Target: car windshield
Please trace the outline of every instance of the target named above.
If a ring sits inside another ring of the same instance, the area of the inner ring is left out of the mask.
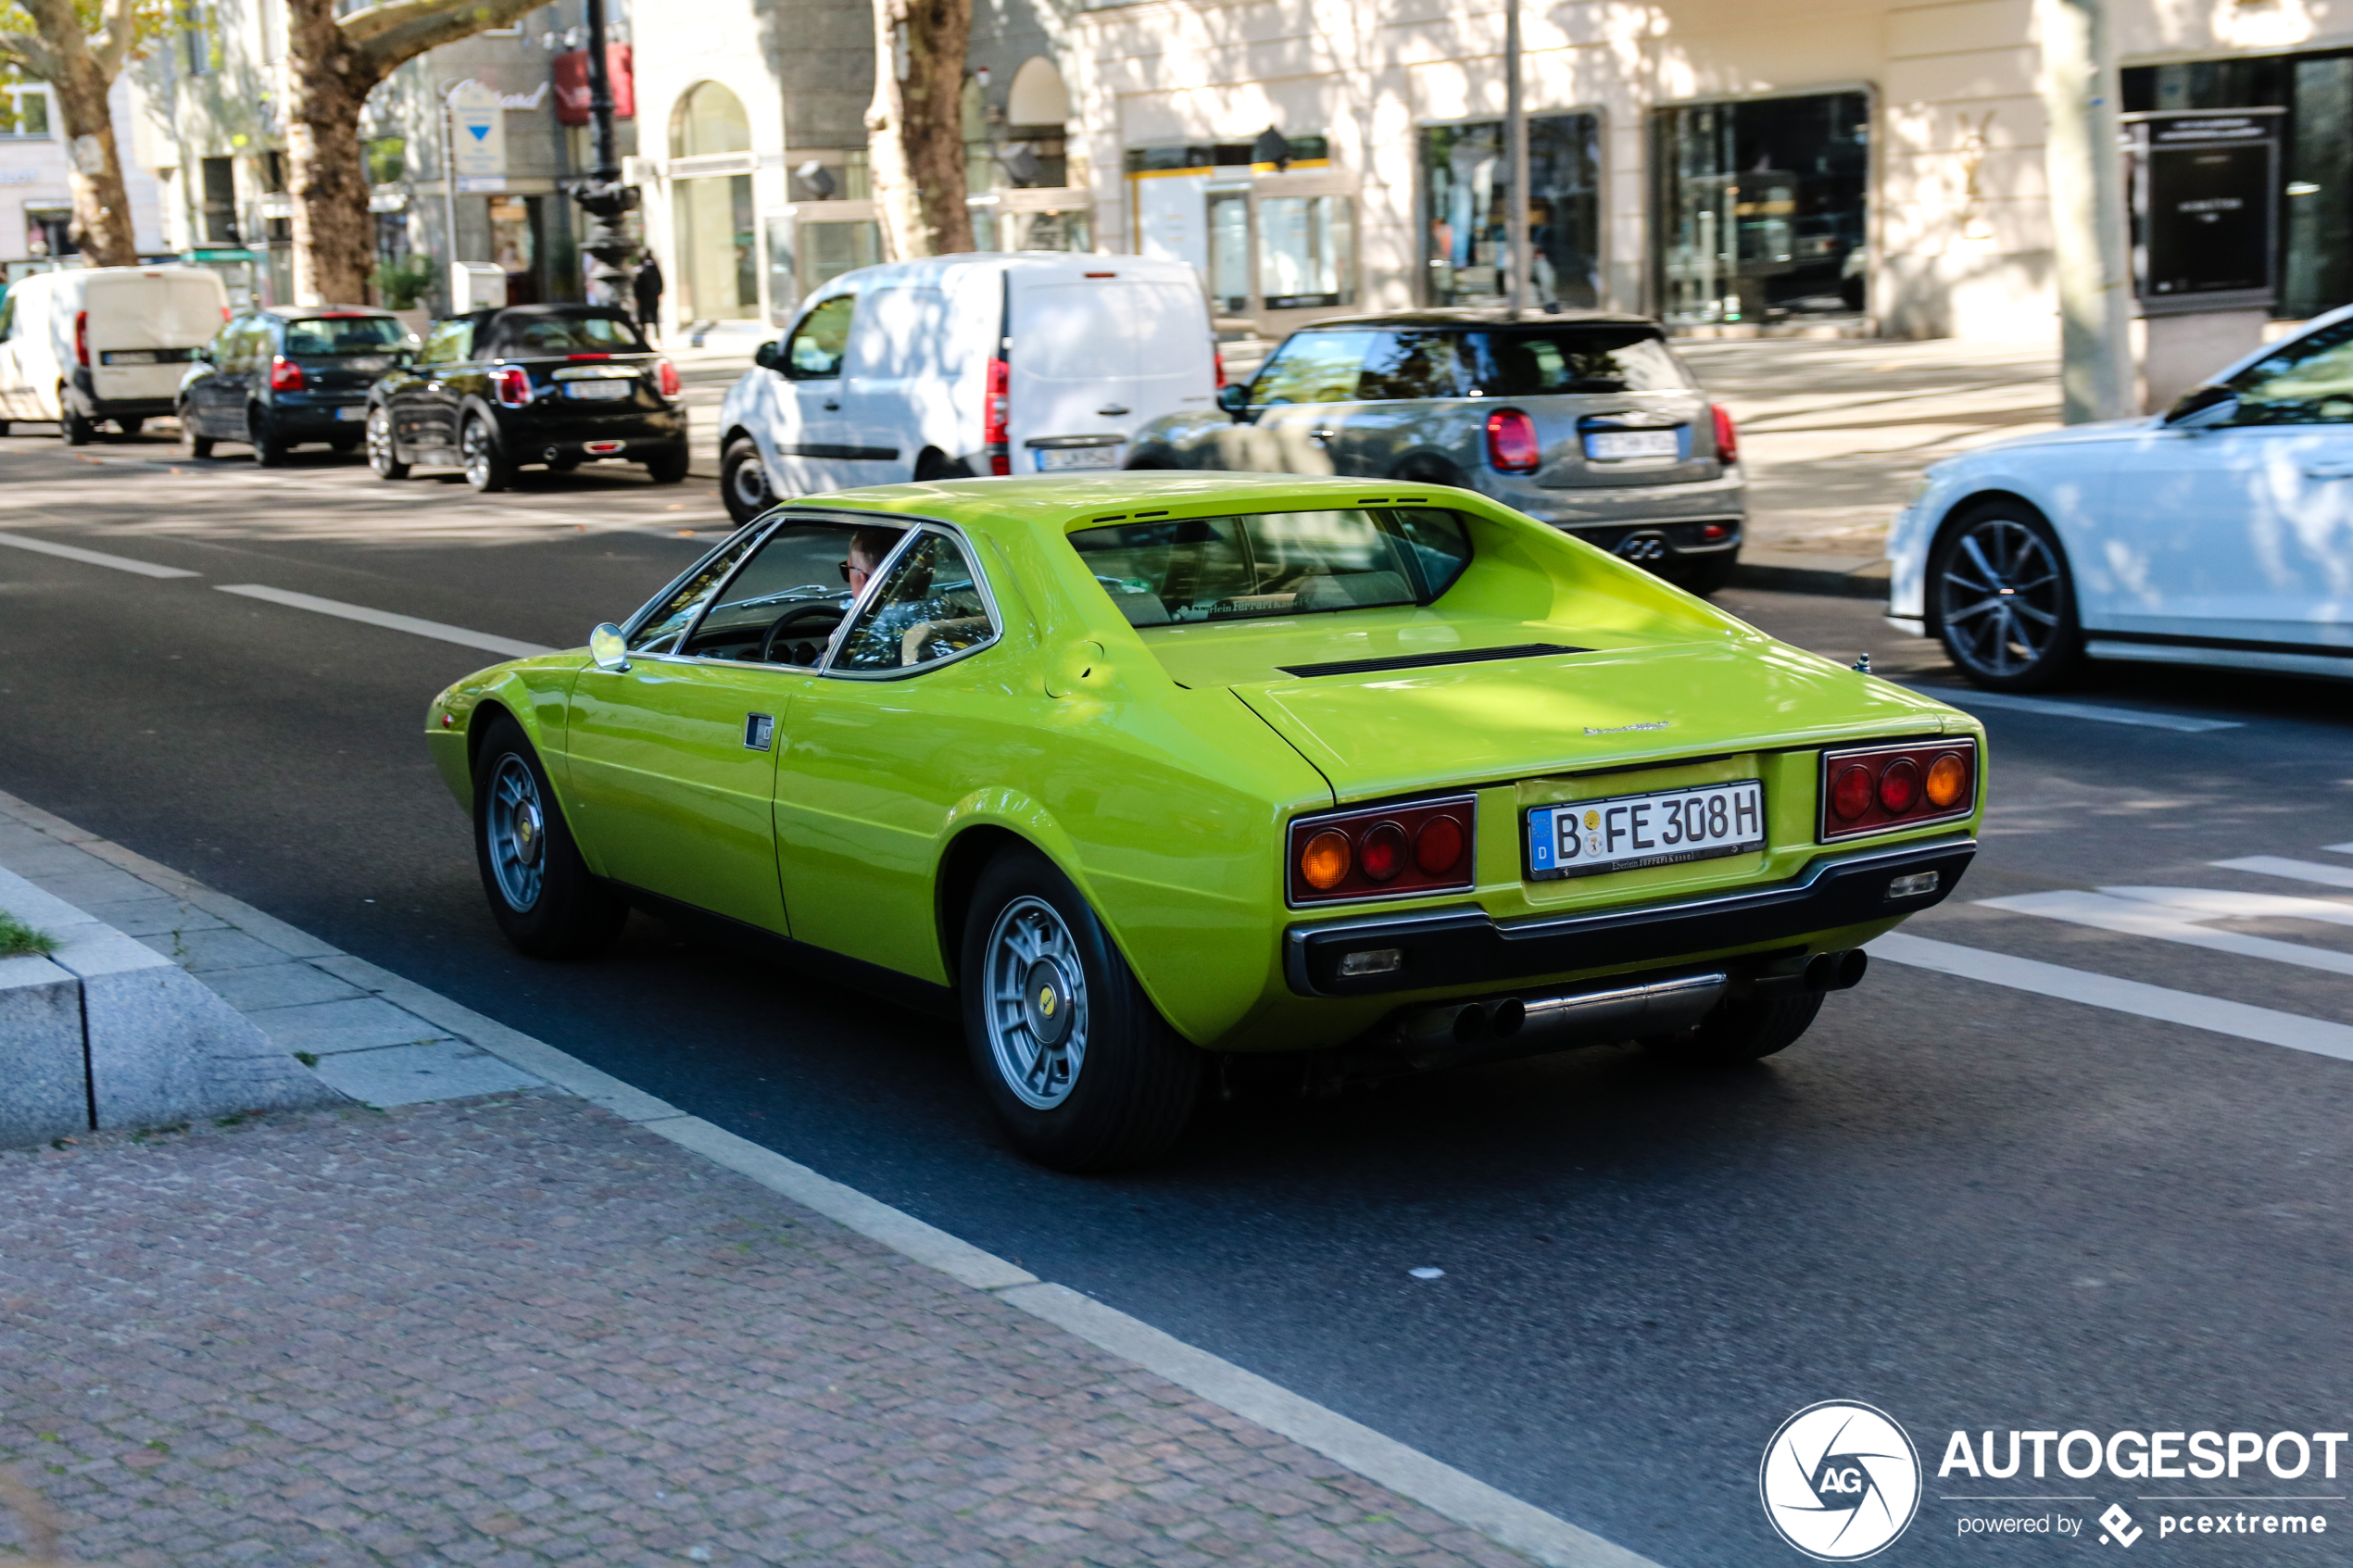
[[[617,315],[591,314],[535,314],[500,318],[497,332],[497,348],[507,354],[546,354],[648,352],[648,346],[634,326]]]
[[[323,357],[380,355],[407,343],[409,333],[403,323],[392,317],[349,315],[294,320],[285,324],[283,352],[291,356]]]
[[[2239,424],[2353,423],[2353,320],[2297,338],[2235,376],[2227,384],[2238,400],[2228,422]]]
[[[1378,607],[1428,604],[1445,591],[1466,566],[1471,554],[1466,531],[1454,512],[1432,509],[1387,508],[1263,513],[1126,523],[1078,530],[1068,536],[1095,577],[1134,626],[1261,618]]]

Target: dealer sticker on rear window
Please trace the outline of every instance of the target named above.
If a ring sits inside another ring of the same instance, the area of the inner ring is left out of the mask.
[[[1766,843],[1761,781],[1748,780],[1703,786],[1538,807],[1527,813],[1528,877],[1531,880],[1549,880],[1692,861],[1763,849]]]

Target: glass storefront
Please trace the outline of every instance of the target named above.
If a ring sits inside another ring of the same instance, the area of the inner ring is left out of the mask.
[[[1654,121],[1655,286],[1663,316],[1673,324],[1764,323],[1797,318],[1860,314],[1866,307],[1869,105],[1864,93],[1843,93],[1680,107],[1655,112]]]
[[[1139,253],[1187,261],[1201,273],[1214,312],[1221,318],[1248,318],[1259,312],[1335,308],[1354,303],[1357,289],[1356,223],[1353,182],[1330,168],[1327,141],[1320,135],[1292,135],[1283,163],[1252,163],[1256,145],[1246,142],[1134,147],[1126,156]],[[1073,230],[1074,249],[1092,233]]]
[[[2277,315],[2300,320],[2353,301],[2353,54],[2242,57],[2128,69],[2121,73],[2126,110],[2219,110],[2274,107],[2285,108]]]
[[[1505,293],[1505,220],[1509,208],[1510,172],[1502,121],[1422,127],[1421,159],[1425,276],[1428,303],[1444,306],[1501,302]],[[1599,130],[1597,118],[1589,114],[1532,115],[1528,120],[1529,191],[1530,302],[1590,308],[1600,299]]]
[[[730,171],[676,177],[673,184],[674,245],[678,264],[670,279],[681,320],[749,320],[759,315],[761,260],[750,173]],[[702,82],[682,98],[673,112],[670,148],[673,162],[749,154],[751,144],[749,119],[737,96],[717,82]]]

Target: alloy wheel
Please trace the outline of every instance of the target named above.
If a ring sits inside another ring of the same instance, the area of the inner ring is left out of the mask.
[[[487,489],[492,473],[494,456],[491,433],[480,419],[468,421],[461,441],[461,453],[465,476],[469,483],[477,490]]]
[[[368,458],[371,468],[380,474],[387,473],[396,460],[390,420],[385,409],[380,408],[371,410],[365,424],[365,441]]]
[[[1024,1104],[1038,1110],[1052,1110],[1069,1098],[1082,1069],[1088,1043],[1087,996],[1083,967],[1076,941],[1060,913],[1045,900],[1026,894],[1012,901],[997,916],[985,948],[987,1025],[993,1063],[1002,1082]]]
[[[544,881],[546,862],[546,817],[535,774],[522,758],[510,753],[501,759],[492,778],[485,826],[494,874],[503,897],[517,912],[527,912],[538,903]]]
[[[772,503],[762,463],[757,456],[747,458],[736,464],[729,477],[729,482],[734,493],[733,498],[748,516],[766,509]]]
[[[1946,551],[1938,585],[1940,620],[1949,653],[1974,672],[1997,679],[2020,677],[2050,659],[2067,633],[2066,588],[2055,552],[2038,532],[2013,518],[1990,517],[1968,526]]]

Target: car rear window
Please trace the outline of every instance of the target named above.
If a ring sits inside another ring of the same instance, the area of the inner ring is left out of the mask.
[[[1457,579],[1471,557],[1467,533],[1457,514],[1436,508],[1378,508],[1260,513],[1124,523],[1075,531],[1068,537],[1096,578],[1131,623],[1139,626],[1270,617],[1430,603]]]
[[[289,355],[330,357],[375,355],[406,343],[409,335],[405,324],[391,317],[345,316],[291,320],[285,323],[283,352]]]
[[[500,318],[496,328],[494,350],[510,354],[530,354],[647,352],[648,348],[635,328],[618,315],[535,314]]]
[[[1561,394],[1685,391],[1692,384],[1655,328],[1639,325],[1565,324],[1466,332],[1465,361],[1472,383],[1482,395],[1516,397]]]

